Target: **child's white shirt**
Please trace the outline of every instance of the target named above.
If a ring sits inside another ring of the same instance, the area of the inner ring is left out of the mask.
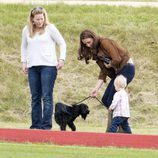
[[[121,90],[116,92],[114,95],[112,103],[109,108],[113,110],[113,118],[118,116],[123,117],[130,117],[129,101],[127,92],[123,89]]]

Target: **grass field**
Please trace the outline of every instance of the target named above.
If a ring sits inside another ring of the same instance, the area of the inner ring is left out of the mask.
[[[122,1],[129,2],[127,1],[140,2],[158,2],[158,0],[88,0],[91,1]],[[30,3],[37,2],[40,0],[31,0],[30,1]],[[50,1],[52,0],[49,0],[41,0],[41,2],[44,1],[42,2],[46,1],[44,2],[46,3]],[[58,0],[58,2],[62,2],[64,0]],[[77,0],[80,1],[85,1],[83,0]],[[67,1],[72,1],[70,0],[69,0]],[[21,1],[22,1],[23,0],[21,0]]]
[[[158,113],[158,74],[157,70],[158,64],[158,28],[158,10],[154,8],[139,8],[123,7],[101,6],[69,6],[68,5],[54,5],[44,6],[48,12],[50,21],[56,25],[63,35],[67,43],[68,48],[67,53],[67,58],[64,69],[58,73],[58,77],[56,82],[54,94],[54,102],[61,101],[68,103],[78,102],[87,96],[95,83],[97,79],[98,69],[93,61],[88,66],[81,62],[77,61],[77,51],[79,43],[79,34],[83,29],[88,28],[92,29],[100,35],[103,35],[118,41],[129,50],[136,65],[136,75],[134,80],[129,86],[128,90],[130,95],[131,115],[130,124],[134,134],[158,134],[158,123],[157,119]],[[0,17],[1,21],[0,26],[0,107],[0,128],[20,128],[28,129],[30,125],[30,95],[28,86],[27,77],[23,75],[21,70],[20,55],[21,33],[22,29],[26,23],[26,20],[30,9],[35,6],[29,5],[0,5]],[[0,142],[0,158],[60,158],[114,158],[158,158],[158,150],[148,150],[116,148],[101,148],[89,147],[67,146],[59,146],[48,144],[33,144],[27,143],[23,144],[3,142]],[[75,122],[78,131],[105,132],[107,117],[107,110],[95,100],[89,100],[85,102],[89,105],[91,111],[89,116],[85,122],[79,117]],[[54,122],[52,130],[59,130],[59,127]],[[103,92],[107,84],[101,90],[98,98],[101,98]]]
[[[78,121],[75,122],[75,123],[77,130],[77,131],[86,132],[91,132],[104,133],[106,128],[106,124],[104,125],[100,125],[102,124],[96,125],[92,124],[78,120]],[[29,129],[30,123],[28,122],[16,123],[18,122],[1,122],[0,120],[0,128],[9,128],[9,129],[13,128],[16,129],[14,128],[21,129]],[[133,134],[138,134],[153,135],[157,135],[158,133],[158,128],[154,127],[150,128],[146,127],[142,128],[136,127],[132,127],[132,130]],[[59,126],[54,122],[53,121],[53,126],[52,130],[55,131],[60,131]],[[67,131],[71,131],[70,128],[67,128]]]
[[[79,101],[88,96],[90,91],[95,84],[99,73],[99,69],[93,61],[89,65],[85,65],[83,61],[77,61],[77,51],[79,44],[79,35],[82,30],[88,28],[93,30],[98,34],[114,39],[128,49],[136,65],[136,74],[132,83],[130,84],[128,89],[130,97],[131,115],[130,123],[136,134],[139,130],[144,132],[153,131],[150,133],[157,133],[158,121],[157,122],[158,110],[158,75],[157,71],[158,63],[158,35],[158,19],[158,9],[146,7],[140,8],[105,6],[71,6],[59,4],[60,5],[54,5],[44,6],[48,12],[50,21],[56,25],[66,40],[67,46],[67,57],[64,69],[58,72],[58,77],[55,85],[54,94],[54,102],[62,101],[71,104]],[[28,127],[30,120],[30,94],[28,86],[27,76],[22,74],[20,59],[21,31],[26,22],[30,9],[35,6],[29,5],[10,5],[0,4],[0,17],[1,21],[0,26],[0,106],[0,121],[3,122],[0,127],[9,127],[12,122],[14,127],[24,128]],[[82,126],[79,130],[89,131],[100,131],[104,133],[107,119],[107,110],[96,100],[89,100],[85,102],[89,105],[91,111],[89,116],[85,122],[80,118],[75,121]],[[98,98],[100,99],[107,85],[106,82],[99,94]],[[54,126],[56,129],[57,125]]]
[[[29,144],[23,144],[11,143],[1,142],[0,145],[0,150],[1,158],[24,158],[22,157],[29,158],[99,158],[126,158],[149,158],[149,157],[153,158],[157,158],[158,156],[158,150],[136,149],[113,148],[109,147],[110,148],[103,148],[89,147],[69,146],[60,146],[44,144],[33,144],[27,143]]]

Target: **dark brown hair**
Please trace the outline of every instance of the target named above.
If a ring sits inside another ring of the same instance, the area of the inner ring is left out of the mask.
[[[83,31],[82,31],[80,35],[80,46],[78,52],[78,60],[86,59],[85,60],[86,64],[88,64],[90,59],[92,59],[94,54],[95,54],[97,48],[95,47],[98,45],[98,41],[99,37],[92,31],[87,29]],[[87,47],[82,41],[83,39],[87,39],[85,38],[92,38],[93,40],[93,47],[91,48]]]

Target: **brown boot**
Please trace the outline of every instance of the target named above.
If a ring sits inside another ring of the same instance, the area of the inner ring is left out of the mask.
[[[106,132],[109,132],[110,130],[111,125],[112,121],[113,112],[112,111],[108,111],[108,115],[107,126]]]
[[[112,123],[113,111],[108,111],[108,115],[107,126],[106,132],[109,132],[110,130],[111,125]],[[121,126],[119,126],[117,132],[115,133],[125,133]]]

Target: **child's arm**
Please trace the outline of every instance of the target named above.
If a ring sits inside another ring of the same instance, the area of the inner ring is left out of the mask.
[[[111,111],[113,110],[110,106],[108,110]]]
[[[109,108],[109,110],[114,110],[118,104],[119,98],[120,100],[119,93],[117,91],[114,96],[111,104]]]

